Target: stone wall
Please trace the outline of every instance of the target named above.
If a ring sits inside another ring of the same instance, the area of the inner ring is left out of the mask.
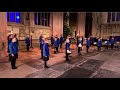
[[[7,31],[6,33],[7,29],[7,24],[6,13],[4,12],[0,12],[0,59],[5,58],[3,57],[7,56]]]
[[[100,36],[104,38],[106,38],[106,36],[120,36],[120,27],[119,23],[117,24],[108,24],[107,21],[107,12],[101,12],[103,13],[97,12],[95,13],[93,13],[93,18],[92,31],[92,35],[95,36]],[[101,28],[100,29],[99,24],[101,24]]]

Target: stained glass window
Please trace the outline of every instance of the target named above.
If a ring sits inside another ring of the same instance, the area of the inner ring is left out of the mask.
[[[7,12],[7,21],[9,22],[13,22],[20,23],[20,12]]]

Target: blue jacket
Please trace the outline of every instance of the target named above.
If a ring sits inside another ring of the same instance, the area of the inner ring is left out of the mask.
[[[78,40],[78,45],[81,44],[82,44],[82,40]]]
[[[49,56],[49,48],[47,43],[44,43],[43,46],[43,56]]]
[[[70,43],[66,43],[66,50],[70,50]]]
[[[26,44],[29,45],[30,45],[30,38],[28,36],[26,39]]]
[[[54,40],[52,36],[51,39],[51,43],[54,43]]]
[[[89,46],[90,46],[90,40],[87,39],[86,41],[86,45]]]
[[[59,47],[60,42],[59,38],[57,38],[57,43]]]
[[[115,40],[113,39],[111,39],[110,42],[111,44],[115,44]]]
[[[58,41],[56,41],[58,40],[54,41],[54,47],[58,47]]]
[[[91,38],[91,41],[94,42],[94,38]]]
[[[18,52],[18,48],[16,44],[16,43],[11,42],[9,45],[9,48],[10,54],[17,54]]]
[[[64,42],[63,41],[63,37],[61,35],[60,39],[60,43]]]
[[[44,42],[43,38],[42,40],[41,38],[40,47],[43,48]]]
[[[98,46],[102,46],[102,41],[100,41],[102,40],[98,41]]]

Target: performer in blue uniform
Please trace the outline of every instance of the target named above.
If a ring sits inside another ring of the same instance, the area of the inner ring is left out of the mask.
[[[39,38],[40,45],[40,49],[42,49],[42,41],[43,35],[41,34]]]
[[[60,48],[62,48],[63,38],[63,36],[61,34],[60,41]]]
[[[10,56],[9,45],[12,41],[13,35],[12,34],[8,36],[8,48],[9,58],[9,62],[10,60]]]
[[[110,41],[111,45],[111,49],[113,49],[115,42],[114,37],[112,37]]]
[[[55,55],[58,51],[58,44],[57,37],[55,37],[54,42],[54,53]]]
[[[87,38],[86,43],[86,50],[88,53],[88,50],[90,46],[90,38],[91,37]]]
[[[30,39],[28,35],[27,36],[25,42],[26,40],[26,44],[27,48],[26,47],[27,51],[29,51],[30,43]]]
[[[44,40],[44,36],[41,34],[39,39],[40,43],[41,56],[41,59],[43,59],[43,48]]]
[[[47,66],[47,62],[49,59],[49,50],[48,41],[46,37],[45,40],[45,41],[43,45],[43,56],[44,64],[44,68],[50,68]]]
[[[16,42],[16,38],[13,38],[11,43],[9,45],[10,57],[10,58],[12,69],[17,69],[16,64],[16,60],[18,57],[18,47],[16,43],[14,42]]]
[[[69,37],[67,37],[66,42],[66,61],[70,61],[69,60],[68,56],[71,54],[70,49],[70,42]]]
[[[99,37],[98,42],[98,51],[102,50],[101,49],[102,43],[102,41]]]
[[[14,34],[14,38],[16,38],[16,42],[15,42],[18,48],[19,42],[18,41],[17,34]]]
[[[78,40],[78,55],[81,55],[81,51],[80,53],[82,46],[82,37],[79,37]]]
[[[110,43],[109,39],[107,37],[107,41],[105,41],[105,44],[107,45],[105,45],[107,50],[108,50],[108,46]]]

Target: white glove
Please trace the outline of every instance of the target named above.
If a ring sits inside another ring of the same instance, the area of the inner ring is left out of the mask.
[[[80,45],[79,43],[78,47],[82,47],[81,43]]]
[[[71,51],[67,50],[67,53],[71,53]]]

